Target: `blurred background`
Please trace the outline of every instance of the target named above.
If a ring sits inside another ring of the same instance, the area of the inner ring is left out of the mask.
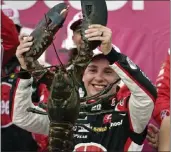
[[[113,35],[112,43],[120,48],[121,52],[125,54],[130,57],[133,61],[141,67],[141,68],[152,81],[155,82],[161,65],[163,61],[166,57],[170,47],[170,1],[130,1],[124,0],[120,1],[116,1],[107,1],[108,13],[108,27],[112,29]],[[30,34],[47,11],[55,5],[62,2],[57,0],[49,1],[42,0],[42,1],[33,0],[31,1],[3,1],[1,3],[14,8],[18,11],[18,15],[7,7],[4,8],[6,13],[10,13],[11,17],[15,17],[19,19],[19,23],[22,28],[20,33],[25,33]],[[61,59],[64,64],[68,58],[68,52],[61,48],[68,48],[68,49],[73,47],[72,36],[72,32],[69,27],[70,27],[71,23],[80,18],[81,5],[79,1],[67,0],[63,0],[68,3],[70,7],[70,11],[62,29],[56,34],[55,38],[54,43]],[[51,45],[47,50],[41,57],[39,60],[42,64],[49,65],[59,64],[59,62],[56,57],[55,52]],[[144,150],[150,150],[150,146],[146,145]]]

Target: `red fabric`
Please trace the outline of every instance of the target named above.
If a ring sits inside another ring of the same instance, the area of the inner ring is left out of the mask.
[[[163,64],[160,71],[156,81],[156,84],[158,96],[156,101],[155,108],[153,114],[153,116],[156,122],[160,125],[162,120],[166,115],[170,115],[170,53],[167,57],[166,61]]]
[[[118,101],[124,98],[129,96],[131,93],[127,86],[125,85],[123,85],[119,90],[117,94],[117,99]]]
[[[2,10],[1,11],[2,22],[1,25],[1,32],[2,44],[4,49],[3,56],[3,61],[2,66],[3,66],[10,60],[13,55],[14,57],[18,44],[19,46],[18,34],[17,30],[12,20],[11,20],[4,14]]]
[[[32,133],[33,137],[37,143],[39,147],[38,150],[38,152],[43,152],[47,151],[48,143],[48,136],[43,135],[39,134],[36,134]],[[40,84],[38,88],[38,94],[40,98],[40,102],[45,103],[47,103],[48,102],[49,92],[45,84]]]
[[[48,102],[49,92],[45,84],[43,84],[43,83],[39,85],[38,89],[38,93],[40,98],[40,102],[47,103]]]

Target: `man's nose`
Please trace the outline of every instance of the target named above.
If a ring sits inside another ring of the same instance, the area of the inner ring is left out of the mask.
[[[98,72],[95,76],[95,80],[98,81],[104,81],[103,74],[100,72]]]

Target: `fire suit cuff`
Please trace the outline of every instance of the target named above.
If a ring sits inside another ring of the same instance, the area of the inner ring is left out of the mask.
[[[25,79],[30,79],[31,78],[31,74],[27,71],[26,70],[21,68],[19,73],[18,74],[18,78]]]
[[[106,56],[105,54],[105,56],[107,60],[108,60],[110,64],[112,64],[117,61],[119,60],[120,55],[121,54],[117,52],[113,46],[112,49]]]
[[[17,86],[18,90],[20,90],[28,92],[27,88],[30,88],[33,82],[33,78],[32,77],[29,79],[21,79],[23,78],[19,79],[18,83],[19,81],[18,86],[18,88]]]

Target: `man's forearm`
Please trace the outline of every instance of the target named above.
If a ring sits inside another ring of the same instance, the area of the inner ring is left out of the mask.
[[[33,105],[31,97],[32,93],[32,87],[33,77],[29,78],[29,75],[25,73],[25,75],[24,76],[22,72],[22,76],[20,73],[18,80],[17,81],[16,89],[14,93],[13,103],[12,110],[12,120],[14,124],[28,131],[36,133],[44,134],[48,134],[49,126],[49,119],[47,115],[42,115],[29,112],[27,112],[27,108],[31,107],[39,110],[44,111],[44,110],[38,107],[34,106],[34,103]],[[20,78],[21,77],[23,78]]]

